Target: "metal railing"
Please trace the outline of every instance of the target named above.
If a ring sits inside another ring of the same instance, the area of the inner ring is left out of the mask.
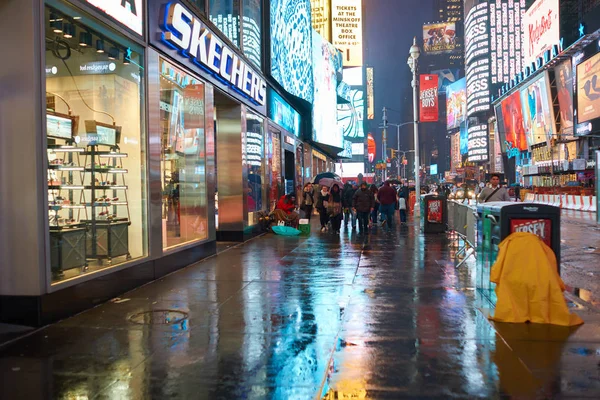
[[[448,223],[448,227],[451,232],[455,233],[459,242],[462,242],[462,246],[456,254],[454,258],[458,258],[464,253],[464,258],[455,266],[459,269],[470,257],[475,255],[477,228],[477,211],[476,206],[466,204],[455,201],[447,201]]]

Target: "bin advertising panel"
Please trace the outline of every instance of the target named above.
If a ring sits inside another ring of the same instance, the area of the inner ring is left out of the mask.
[[[427,205],[427,221],[430,223],[443,224],[442,207],[442,200],[436,199],[434,200],[426,200],[428,204]]]
[[[519,232],[527,232],[532,233],[536,235],[542,239],[547,246],[552,247],[552,242],[551,238],[552,230],[552,220],[548,219],[535,219],[519,218],[515,218],[510,220],[510,233]]]

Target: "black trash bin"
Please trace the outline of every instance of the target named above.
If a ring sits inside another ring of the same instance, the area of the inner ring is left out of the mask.
[[[424,226],[424,233],[442,233],[447,231],[447,201],[446,197],[432,194],[428,195],[422,196],[422,215]]]

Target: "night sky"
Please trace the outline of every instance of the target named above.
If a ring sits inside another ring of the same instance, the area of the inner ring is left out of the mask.
[[[380,159],[382,129],[377,127],[382,123],[382,110],[384,106],[400,112],[391,111],[388,114],[388,122],[398,124],[412,120],[412,102],[411,73],[407,63],[410,48],[414,35],[420,42],[423,23],[434,21],[433,0],[364,0],[366,9],[365,22],[365,65],[374,68],[375,117],[367,131],[373,133],[377,144],[377,159]],[[401,149],[412,149],[412,124],[400,128],[401,142]],[[389,127],[388,132],[387,146],[397,148],[397,138],[396,127]]]

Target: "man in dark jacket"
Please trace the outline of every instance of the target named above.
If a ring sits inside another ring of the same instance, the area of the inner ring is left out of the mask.
[[[346,230],[348,227],[348,223],[351,222],[351,227],[356,230],[356,215],[352,208],[353,197],[355,190],[350,183],[345,183],[342,194],[342,205],[344,213],[344,226]]]
[[[375,204],[375,200],[372,192],[368,188],[366,182],[362,182],[359,189],[355,191],[352,200],[352,205],[357,216],[360,231],[361,235],[363,233],[368,234],[369,216],[370,212],[372,211]]]
[[[394,221],[395,207],[397,200],[397,194],[395,190],[391,187],[389,181],[384,182],[384,186],[379,189],[377,196],[380,203],[380,209],[381,213],[384,218],[382,223],[384,227],[387,223],[387,230],[393,230],[394,226]]]

